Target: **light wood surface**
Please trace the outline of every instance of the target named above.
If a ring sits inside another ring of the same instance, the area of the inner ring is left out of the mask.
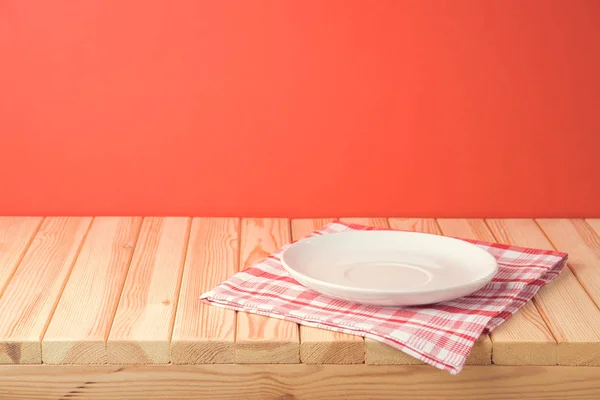
[[[238,312],[236,330],[236,363],[300,363],[299,350],[300,345],[298,324],[292,322],[244,312]],[[290,221],[286,219],[242,219],[241,228],[240,271],[250,267],[291,241]]]
[[[144,219],[136,246],[107,343],[108,362],[118,364],[134,364],[168,363],[170,359],[170,341],[181,279],[181,274],[188,241],[190,224],[190,218],[173,218],[149,217]]]
[[[107,362],[106,343],[141,225],[141,217],[99,217],[94,219],[49,326],[42,342],[42,359],[45,364],[94,364]]]
[[[489,344],[489,351],[493,348],[492,359],[495,364],[504,365],[555,365],[557,361],[557,343],[547,327],[533,302],[529,302],[520,310],[490,334],[492,340]],[[497,241],[483,219],[437,219],[445,235],[492,242]]]
[[[238,367],[256,368],[250,375],[264,379],[260,368],[289,368],[285,364],[352,364],[414,364],[420,361],[377,341],[315,328],[302,327],[290,322],[203,305],[198,298],[239,270],[252,265],[291,240],[304,236],[332,219],[289,220],[284,219],[188,218],[135,218],[120,217],[78,218],[2,218],[0,223],[0,276],[4,276],[4,293],[0,298],[0,363],[37,363],[60,364],[58,371],[67,364],[93,364],[112,363],[116,366],[170,362],[174,364],[256,364]],[[557,280],[541,290],[534,300],[492,333],[492,342],[485,335],[475,344],[467,364],[490,364],[490,353],[497,369],[501,365],[543,365],[558,364],[583,368],[600,365],[600,310],[588,294],[594,295],[594,282],[589,281],[585,288],[568,268]],[[344,222],[406,230],[509,243],[530,247],[552,248],[552,244],[534,220],[484,220],[402,218],[372,218],[347,218]],[[597,268],[599,219],[583,220],[540,220],[548,235],[562,251],[568,251],[578,278],[592,279]],[[116,384],[123,393],[143,397],[130,383]],[[296,393],[303,397],[314,393],[294,389],[272,398]],[[432,367],[412,365],[406,371],[435,371]],[[393,365],[371,366],[384,372],[399,367]],[[257,393],[267,399],[272,393],[264,388]],[[27,389],[34,393],[39,389],[30,385]],[[159,397],[170,393],[158,391]],[[543,368],[535,371],[556,371]]]
[[[596,367],[467,366],[457,377],[427,366],[318,365],[296,364],[292,365],[199,365],[191,366],[169,365],[135,366],[0,366],[0,397],[4,400],[53,400],[58,399],[145,400],[150,399],[205,400],[334,400],[338,399],[359,400],[549,400],[597,400],[600,396],[600,370]]]
[[[595,218],[597,219],[587,219],[585,220],[592,228],[597,233],[595,234],[600,235],[600,218]]]
[[[569,265],[572,271],[597,306],[600,307],[600,237],[588,223],[580,219],[540,219],[537,221],[553,245],[557,248],[569,254]]]
[[[365,350],[364,341],[362,337],[324,329],[300,325],[300,358],[302,363],[311,364],[350,364],[363,363]],[[334,221],[334,219],[297,219],[292,221],[292,234],[293,240],[298,240],[321,228],[328,223]]]
[[[557,343],[536,305],[536,300],[532,300],[523,306],[515,315],[495,329],[491,335],[494,347],[493,356],[494,363],[500,365],[557,365]],[[510,234],[501,220],[490,220],[489,224],[497,235],[500,242],[510,244]]]
[[[426,233],[436,234],[440,235],[441,231],[435,219],[431,218],[389,218],[388,221],[389,226],[393,229],[406,231]]]
[[[600,365],[600,311],[593,302],[579,283],[569,268],[565,267],[560,276],[541,289],[533,300],[542,317],[558,343],[557,352],[557,362],[561,365]],[[551,244],[535,222],[530,219],[511,219],[497,220],[487,220],[491,229],[500,242],[542,249],[553,249]]]
[[[3,296],[0,300],[0,363],[41,363],[42,358],[41,347],[41,339],[60,296],[86,233],[91,223],[92,218],[65,218],[53,217],[45,219],[13,277],[7,286]],[[23,231],[26,237],[33,228]]]
[[[240,221],[236,218],[193,218],[180,292],[171,345],[171,361],[176,364],[234,363],[235,359],[235,332],[236,316],[234,311],[207,305],[198,300],[202,294],[212,289],[235,273],[238,267]]]
[[[378,228],[388,228],[389,226],[387,218],[380,218],[358,217],[345,217],[338,219],[342,222],[349,224],[358,224],[366,226],[370,226]]]
[[[8,282],[14,273],[31,242],[41,223],[42,218],[38,217],[0,217],[0,299]]]
[[[436,220],[441,229],[442,233],[446,236],[456,237],[465,239],[478,240],[490,242],[497,242],[494,236],[487,226],[483,219],[462,219],[445,218]]]

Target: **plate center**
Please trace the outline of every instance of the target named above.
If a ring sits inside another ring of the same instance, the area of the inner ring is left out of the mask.
[[[341,267],[344,271],[344,278],[353,286],[384,290],[406,290],[419,288],[429,283],[432,279],[432,275],[425,267],[414,264],[402,262],[390,261],[370,261],[345,264]]]

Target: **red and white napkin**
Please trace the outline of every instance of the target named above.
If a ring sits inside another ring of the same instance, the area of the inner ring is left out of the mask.
[[[213,305],[292,321],[300,324],[367,337],[386,343],[424,362],[454,374],[460,372],[475,342],[482,333],[488,333],[505,321],[536,294],[541,287],[557,277],[566,264],[567,254],[553,251],[532,249],[470,240],[466,240],[486,250],[496,258],[499,264],[499,270],[491,283],[472,295],[451,301],[426,306],[397,308],[368,306],[330,298],[308,289],[291,278],[281,265],[280,258],[283,248],[250,268],[236,274],[210,291],[201,296],[201,300]],[[310,235],[321,235],[353,230],[370,230],[374,228],[354,224],[350,225],[334,222]]]

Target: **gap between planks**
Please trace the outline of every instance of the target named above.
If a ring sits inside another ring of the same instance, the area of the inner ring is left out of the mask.
[[[529,301],[522,308],[493,331],[490,336],[492,340],[492,361],[499,365],[555,365],[557,361],[557,343],[544,321],[534,303]],[[483,219],[437,219],[438,223],[445,234],[456,237],[479,240],[494,243],[501,239],[493,234]]]
[[[102,364],[107,362],[107,350],[106,343],[112,324],[141,226],[142,217],[97,217],[93,221],[73,267],[66,285],[42,341],[42,361],[47,364]]]
[[[21,262],[43,222],[43,217],[0,217],[0,298],[1,298],[8,284]]]
[[[42,354],[41,341],[49,324],[81,248],[92,221],[90,217],[49,217],[39,226],[10,282],[8,282],[4,295],[0,301],[0,363],[21,364],[42,362]]]
[[[300,362],[300,344],[298,324],[290,321],[244,312],[237,312],[237,318],[235,344],[235,362],[257,364],[266,363],[283,364]],[[281,218],[272,219],[262,218],[243,218],[241,224],[239,271],[252,266],[291,241],[290,220]]]
[[[107,355],[109,364],[150,364],[170,362],[170,342],[181,282],[183,265],[189,238],[191,218],[180,217],[148,217],[143,220],[142,226],[107,342]]]
[[[559,277],[541,288],[533,300],[546,324],[557,341],[557,364],[562,365],[587,365],[600,366],[600,356],[600,312],[576,278],[569,267],[565,267]],[[556,250],[533,219],[488,219],[488,225],[500,242],[527,247],[551,250]]]
[[[65,316],[59,316],[67,311],[61,310],[60,302],[58,308],[56,304],[60,298],[61,303],[63,300],[60,296],[64,289],[66,295],[70,291],[72,292],[76,289],[65,287],[70,274],[75,272],[76,279],[79,283],[83,282],[89,286],[90,278],[83,276],[81,272],[76,272],[90,264],[94,265],[94,262],[90,262],[89,254],[85,257],[88,257],[87,262],[83,262],[79,260],[77,254],[80,253],[80,250],[87,254],[86,252],[91,252],[96,255],[90,258],[94,260],[104,260],[100,262],[110,267],[103,258],[106,258],[94,248],[87,248],[86,245],[88,241],[85,237],[86,233],[88,230],[92,241],[100,239],[100,247],[113,249],[109,243],[116,244],[123,244],[118,238],[122,236],[130,239],[125,241],[123,246],[125,256],[117,256],[114,260],[110,257],[109,265],[114,261],[117,265],[117,269],[120,273],[115,280],[117,281],[122,277],[122,285],[115,285],[112,279],[108,280],[104,276],[101,286],[108,290],[112,290],[113,293],[119,292],[115,300],[114,309],[113,314],[108,313],[108,317],[103,317],[101,325],[104,327],[99,331],[103,331],[105,335],[104,339],[99,341],[105,346],[101,351],[99,347],[92,351],[82,352],[86,354],[72,354],[75,353],[80,353],[79,349],[77,352],[70,348],[58,358],[52,359],[52,354],[50,355],[49,362],[66,363],[77,363],[98,362],[104,359],[108,360],[107,353],[106,335],[110,332],[112,333],[111,327],[113,324],[112,316],[116,317],[119,312],[117,306],[122,303],[118,300],[120,296],[121,292],[119,288],[124,288],[124,285],[127,285],[125,278],[128,274],[129,264],[129,260],[127,257],[127,252],[132,253],[134,246],[137,235],[141,226],[141,219],[131,218],[132,219],[122,218],[99,218],[99,224],[105,228],[100,230],[103,234],[94,231],[94,225],[96,222],[90,224],[91,218],[86,219],[84,218],[63,218],[63,220],[76,221],[82,222],[85,226],[85,221],[87,221],[87,226],[82,235],[81,231],[81,227],[77,228],[77,223],[74,223],[73,228],[62,228],[60,229],[54,228],[54,235],[56,231],[69,232],[76,235],[73,240],[61,240],[57,242],[62,252],[67,255],[63,257],[57,257],[53,258],[54,264],[50,264],[39,260],[44,260],[44,254],[50,254],[55,250],[41,250],[37,248],[38,244],[34,243],[38,239],[33,239],[39,236],[41,240],[51,240],[47,238],[48,234],[45,230],[42,234],[42,229],[47,222],[50,225],[61,219],[58,218],[47,218],[45,221],[40,218],[36,219],[30,220],[30,224],[25,230],[24,239],[18,239],[17,244],[12,246],[14,249],[8,256],[4,255],[4,260],[10,260],[4,263],[6,265],[12,265],[13,270],[9,275],[12,279],[5,284],[5,291],[11,290],[11,293],[18,293],[23,296],[20,305],[30,304],[37,295],[29,289],[29,291],[25,290],[21,292],[20,288],[26,286],[28,281],[32,279],[43,281],[45,284],[39,287],[50,288],[50,290],[45,291],[45,299],[41,304],[45,307],[29,314],[19,328],[20,330],[26,334],[20,333],[21,341],[17,352],[14,345],[9,349],[6,343],[14,343],[14,340],[10,340],[6,339],[7,335],[3,338],[0,334],[0,361],[13,363],[18,362],[28,362],[37,363],[42,356],[40,345],[40,341],[46,328],[51,332],[51,327],[48,326],[49,323],[54,323],[55,318],[51,318],[55,308],[58,313],[58,318],[64,321],[66,320]],[[207,263],[207,260],[202,260],[202,256],[197,254],[195,258],[200,260],[199,265],[211,265],[210,273],[215,276],[212,283],[205,280],[207,284],[202,287],[198,285],[194,288],[189,288],[196,280],[192,278],[192,274],[188,274],[186,278],[185,271],[192,271],[194,268],[188,266],[193,264],[191,261],[188,265],[188,258],[187,256],[183,272],[180,276],[180,283],[181,287],[180,296],[181,300],[179,304],[176,305],[178,310],[176,314],[177,316],[186,314],[186,310],[198,309],[198,307],[195,308],[189,305],[195,303],[199,303],[197,300],[201,293],[215,286],[233,273],[237,265],[244,262],[236,255],[238,251],[243,252],[247,255],[245,264],[249,265],[253,263],[251,259],[262,252],[267,252],[272,251],[283,243],[283,239],[279,241],[281,242],[277,247],[277,239],[272,238],[272,227],[265,230],[265,224],[268,225],[272,223],[270,219],[262,220],[249,219],[244,221],[250,226],[248,230],[259,228],[257,231],[250,234],[250,240],[247,239],[246,249],[237,249],[240,229],[240,224],[238,219],[216,219],[210,218],[206,219],[194,219],[194,222],[197,221],[196,231],[195,235],[201,238],[199,245],[197,248],[202,249],[207,245],[209,249],[212,246],[216,248],[215,253],[220,254],[224,251],[229,255],[225,256],[230,260],[224,263]],[[206,337],[198,341],[201,335],[196,335],[186,336],[183,331],[186,329],[181,329],[178,337],[177,332],[177,321],[170,322],[172,326],[174,323],[173,332],[173,340],[171,344],[171,357],[173,358],[173,362],[188,363],[200,362],[204,363],[217,362],[233,362],[230,360],[235,359],[235,352],[233,348],[235,331],[235,313],[229,310],[225,310],[214,307],[200,305],[199,308],[205,308],[209,314],[213,312],[207,310],[214,310],[214,313],[219,313],[228,314],[231,316],[228,320],[233,321],[229,325],[225,324],[225,328],[221,329],[213,328],[211,333]],[[546,311],[543,315],[543,317],[548,324],[553,328],[553,331],[558,332],[557,337],[559,337],[559,351],[560,355],[559,359],[559,363],[567,365],[597,365],[599,358],[597,354],[598,352],[598,334],[594,335],[589,328],[585,327],[585,323],[577,327],[569,326],[569,322],[561,321],[557,316],[552,314],[557,314],[553,309],[557,300],[550,300],[550,296],[546,296],[552,307],[547,306],[541,308]],[[410,230],[423,229],[425,232],[428,229],[435,229],[435,220],[425,219],[390,219],[395,220],[397,225],[392,227],[399,229],[405,229]],[[293,339],[293,332],[292,335],[292,340],[290,341],[290,336],[282,335],[275,333],[273,337],[265,339],[264,337],[256,338],[256,341],[249,340],[251,346],[257,344],[264,347],[267,342],[267,349],[271,343],[276,345],[270,348],[278,349],[280,344],[276,342],[292,343],[292,347],[294,350],[292,354],[297,354],[295,350],[297,346],[301,347],[301,343],[296,343]],[[576,241],[569,245],[572,246],[571,253],[578,255],[583,254],[584,256],[580,257],[583,268],[587,265],[586,263],[590,260],[595,261],[590,255],[590,248],[595,251],[594,242],[592,241],[592,245],[584,242],[583,246],[580,242]],[[229,340],[224,341],[231,346],[229,346],[229,351],[225,351],[213,350],[219,346],[214,346],[219,340],[215,340],[217,335],[212,335],[219,330],[228,333]],[[206,234],[205,230],[211,231],[209,226],[210,221],[216,221],[218,220],[228,226],[224,228],[223,226],[216,230],[220,230],[222,236],[216,239],[212,240]],[[567,278],[562,280],[565,280],[571,282],[566,285],[568,289],[563,292],[569,295],[575,295],[579,302],[582,289],[577,280]],[[522,352],[513,349],[508,361],[498,361],[497,356],[503,352],[497,353],[496,352],[495,359],[498,363],[526,363],[524,362],[542,364],[546,362],[550,363],[550,361],[546,361],[535,360],[525,357],[520,361],[510,361],[510,357],[516,358],[515,354],[522,355]],[[365,219],[347,219],[346,222],[354,222],[366,224],[372,224],[382,226],[385,219],[370,219],[370,221]],[[518,313],[495,331],[492,336],[497,335],[496,338],[501,336],[500,334],[502,331],[503,327],[509,327],[510,321],[516,321]],[[95,340],[91,340],[89,339],[95,337],[88,332],[86,337],[86,334],[81,335],[83,344],[90,344],[88,342],[95,344]],[[78,297],[71,293],[66,297],[70,298],[69,303],[76,308],[82,306],[77,302],[72,300]],[[591,229],[599,225],[598,220],[588,220],[589,227],[585,229],[590,229],[593,235],[597,235]],[[544,325],[540,326],[537,322],[537,317],[534,311],[533,315],[529,315],[528,318],[533,321],[537,328],[543,330]],[[580,311],[575,313],[574,315],[581,315],[589,310],[589,304],[586,305],[584,301]],[[67,340],[58,340],[58,345],[63,346],[63,349],[73,345]],[[105,311],[111,308],[101,303],[92,301],[93,305],[100,308]],[[204,343],[205,352],[195,352],[189,350],[195,347],[202,347],[200,343]],[[185,242],[191,244],[193,241],[194,231],[193,222],[192,224],[191,232],[189,232],[189,239]],[[519,244],[534,247],[541,247],[535,244],[541,242],[534,242],[536,241],[525,243],[521,241]],[[163,362],[165,358],[164,344],[160,359],[154,359],[154,362]],[[229,267],[222,268],[224,272],[218,272],[220,268],[212,268],[213,265],[229,265]],[[269,242],[274,243],[273,249],[265,249],[263,244]],[[541,336],[537,338],[527,338],[528,342],[525,346],[528,346],[532,343],[541,338]],[[222,238],[228,238],[230,248],[228,250],[223,244]],[[173,356],[178,354],[176,350],[179,344],[182,351],[180,352],[181,358],[177,359]],[[123,221],[125,221],[125,232],[118,233],[119,229],[118,226],[123,225]],[[1,315],[11,315],[13,316],[18,315],[19,311],[13,311],[8,313],[4,313]],[[142,359],[146,362],[153,359],[146,354],[139,359]],[[272,352],[267,350],[268,351],[262,351],[266,354],[266,358],[273,357]],[[38,271],[38,264],[44,264],[47,268]],[[512,337],[511,340],[516,343],[522,343],[516,337]],[[544,355],[550,360],[552,359],[552,352]],[[415,361],[417,361],[411,357],[405,356],[413,360],[408,360],[403,363],[409,363]],[[404,354],[392,348],[389,348],[397,354],[405,355]],[[338,362],[349,362],[345,356]],[[193,317],[191,323],[183,322],[185,324],[189,327],[193,325]],[[592,321],[598,321],[596,317],[592,312]],[[490,220],[490,225],[493,229],[493,223],[498,220]],[[402,363],[402,360],[394,360],[391,363]],[[292,358],[292,362],[297,362],[295,355]],[[165,335],[163,335],[161,341],[166,342]],[[322,362],[327,362],[327,357],[323,357]],[[39,273],[44,278],[40,278],[35,275]],[[204,354],[205,356],[195,357],[194,354],[197,356],[199,354]],[[186,293],[184,293],[184,285],[187,285]],[[495,346],[502,341],[495,341],[494,346]],[[385,360],[381,363],[390,363],[389,360]],[[31,221],[37,221],[37,225],[31,223]],[[133,243],[129,240],[133,237],[135,237]],[[175,292],[179,291],[179,287],[175,287]],[[44,344],[52,344],[52,341],[48,341]],[[251,357],[256,363],[256,358],[251,355]],[[286,225],[285,220],[274,220],[277,221],[284,221],[284,226]],[[80,234],[72,233],[77,231],[79,229]],[[472,355],[477,351],[474,347]],[[201,250],[196,253],[206,253]],[[11,295],[12,298],[19,297],[15,295]],[[499,220],[510,222],[513,220]],[[52,335],[45,335],[51,339]],[[582,248],[586,251],[581,254]],[[288,238],[289,236],[289,223],[288,225]],[[577,329],[581,330],[582,332],[576,332]],[[541,344],[546,347],[546,342]],[[69,279],[69,284],[72,286],[76,284],[71,284]],[[566,306],[567,309],[574,306]],[[119,362],[116,358],[113,362]],[[113,226],[110,229],[107,225]],[[515,228],[516,231],[522,228]],[[134,358],[131,362],[136,362]],[[272,362],[267,360],[266,360],[263,362]],[[124,252],[122,251],[116,251],[119,253]],[[202,268],[198,268],[196,269],[205,270]],[[568,312],[564,313],[557,313],[561,315]],[[244,344],[243,339],[240,343]],[[507,349],[506,354],[510,353]],[[353,359],[357,362],[358,358]],[[543,219],[540,225],[544,223]],[[408,224],[407,227],[402,224]],[[565,248],[561,248],[561,250],[566,250]],[[173,289],[171,285],[171,294]],[[589,303],[589,297],[585,296],[583,297],[587,297]],[[175,309],[175,303],[172,308]],[[89,317],[87,317],[87,321],[89,322]],[[368,352],[368,343],[367,345],[367,354]],[[523,313],[524,309],[519,312]],[[288,322],[286,321],[277,321],[280,322]],[[71,264],[69,264],[69,260],[71,260]],[[123,268],[125,272],[123,276]],[[214,273],[215,269],[218,273]],[[249,327],[247,331],[251,331]],[[43,340],[47,340],[45,336]],[[499,346],[496,350],[500,350]],[[378,344],[379,342],[372,341]],[[580,238],[579,241],[584,240]],[[546,244],[551,247],[549,243]],[[578,325],[576,323],[571,325]],[[310,340],[310,333],[308,337]],[[277,231],[278,227],[274,230]],[[541,230],[537,233],[540,234]],[[598,312],[597,308],[594,309]],[[100,314],[103,315],[104,311]],[[281,222],[275,222],[276,224]],[[169,335],[167,332],[167,338]],[[388,347],[390,346],[384,345],[382,345]],[[136,226],[138,227],[136,231]],[[96,228],[97,230],[101,228]],[[13,235],[8,235],[12,237]],[[592,236],[593,238],[597,236]],[[80,266],[80,264],[85,266]],[[204,326],[204,324],[199,325]],[[291,325],[296,326],[296,324]]]
[[[537,222],[544,232],[553,246],[569,254],[569,265],[571,270],[580,283],[597,306],[600,307],[600,232],[595,232],[594,225],[600,229],[598,220],[588,220],[587,222],[581,219],[538,219]]]
[[[201,303],[198,299],[202,294],[218,285],[236,272],[239,261],[239,246],[240,218],[193,218],[185,261],[171,343],[171,361],[175,364],[196,364],[235,363],[235,349],[236,315],[234,311]]]

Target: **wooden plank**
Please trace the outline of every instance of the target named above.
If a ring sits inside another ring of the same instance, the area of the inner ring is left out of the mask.
[[[100,217],[93,221],[52,319],[42,341],[42,361],[48,364],[94,364],[107,363],[106,342],[126,276],[139,231],[142,219],[137,217]]]
[[[600,312],[573,274],[569,268],[565,268],[559,277],[541,289],[533,300],[546,324],[558,342],[557,353],[557,362],[561,365],[600,365]],[[551,244],[535,222],[530,219],[510,219],[500,220],[488,220],[489,227],[500,242],[528,247],[544,249],[553,249]]]
[[[388,223],[390,227],[397,230],[417,232],[437,234],[440,235],[441,231],[434,218],[389,218]]]
[[[345,218],[340,218],[339,220],[347,224],[358,224],[366,226],[370,226],[378,228],[387,228],[389,227],[387,218],[380,218],[358,217],[347,217]]]
[[[437,222],[441,229],[444,235],[466,239],[479,240],[490,242],[497,242],[494,236],[487,226],[483,219],[459,219],[443,218],[445,219],[438,218]]]
[[[557,344],[534,304],[530,301],[517,313],[490,334],[491,340],[479,344],[480,348],[487,353],[488,348],[492,353],[493,363],[501,365],[556,365]],[[490,242],[496,242],[495,238],[483,219],[438,219],[439,224],[445,235]],[[489,360],[488,354],[485,359]]]
[[[237,316],[236,347],[236,363],[299,363],[299,332],[298,325],[292,322],[238,311]],[[286,219],[242,219],[241,234],[240,271],[255,264],[291,241],[290,222]]]
[[[174,218],[151,217],[144,219],[120,300],[107,343],[108,363],[139,364],[168,363],[170,359],[170,342],[186,250],[189,237],[190,218]]]
[[[240,221],[236,218],[193,218],[180,292],[171,345],[171,363],[178,364],[230,363],[235,362],[235,333],[236,315],[234,311],[212,306],[199,302],[199,297],[219,284],[235,273],[238,266]]]
[[[467,366],[456,377],[429,366],[316,365],[296,364],[292,365],[203,365],[183,366],[177,365],[121,366],[115,365],[93,366],[0,366],[0,398],[8,400],[25,399],[29,400],[82,399],[122,400],[147,399],[211,400],[266,399],[328,400],[333,399],[362,400],[437,400],[450,399],[473,400],[540,400],[545,399],[596,400],[600,397],[600,371],[595,367],[581,367]]]
[[[39,217],[0,217],[0,299],[6,287],[6,286],[16,270],[33,238],[40,226],[43,218]]]
[[[598,307],[600,307],[600,237],[591,226],[581,219],[539,219],[537,221],[548,237],[551,243],[558,249],[568,253],[569,257],[569,265],[573,273]]]
[[[593,228],[597,235],[600,235],[600,218],[596,219],[586,219],[586,222]]]
[[[300,325],[300,359],[302,363],[309,364],[350,364],[363,363],[365,349],[363,337],[318,328]],[[321,228],[328,223],[333,221],[333,219],[298,219],[292,221],[292,234],[293,240],[298,240]]]
[[[30,246],[13,278],[6,288],[5,294],[0,301],[0,364],[11,363],[41,363],[42,358],[41,347],[41,339],[60,296],[92,219],[88,218],[53,218],[45,219]],[[37,226],[21,230],[29,240],[28,235],[31,230],[37,229]]]

